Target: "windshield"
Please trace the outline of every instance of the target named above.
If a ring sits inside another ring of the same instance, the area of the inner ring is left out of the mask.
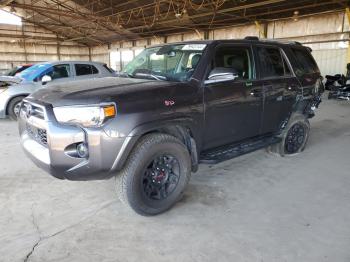
[[[36,64],[24,70],[18,74],[18,76],[28,81],[34,81],[34,80],[38,75],[51,66],[51,65],[46,63],[42,63],[40,64]]]
[[[121,76],[125,76],[137,78],[143,78],[159,80],[184,82],[189,80],[198,64],[206,46],[206,44],[177,44],[173,45],[164,45],[166,46],[148,48],[143,51],[129,63],[127,65],[123,71]]]
[[[7,76],[14,76],[16,73],[18,69],[18,67],[14,67],[16,68],[8,69],[10,70],[5,71],[4,75]]]

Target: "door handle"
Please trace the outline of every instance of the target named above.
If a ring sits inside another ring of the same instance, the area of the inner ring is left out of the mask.
[[[290,85],[286,88],[290,91],[292,91],[297,89],[299,87],[297,85],[291,84],[293,85]]]
[[[246,87],[252,87],[253,85],[253,83],[249,81],[248,81],[245,83]]]
[[[262,93],[262,89],[260,88],[258,89],[253,89],[250,91],[250,95],[256,97],[261,97],[263,92]]]

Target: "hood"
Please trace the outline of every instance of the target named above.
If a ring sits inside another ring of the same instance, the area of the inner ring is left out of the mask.
[[[17,84],[23,81],[22,80],[20,77],[12,76],[0,76],[0,82],[5,82],[11,84]]]
[[[177,83],[172,82],[151,80],[130,78],[114,77],[105,77],[107,78],[102,78],[83,80],[71,82],[67,82],[59,85],[50,85],[49,87],[43,88],[33,93],[30,97],[36,100],[46,103],[51,104],[55,107],[60,106],[74,105],[93,104],[104,102],[115,102],[116,96],[124,95],[131,93],[147,91],[168,86],[172,86]]]

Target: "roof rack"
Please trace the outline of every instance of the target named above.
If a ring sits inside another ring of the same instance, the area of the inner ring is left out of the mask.
[[[300,42],[296,41],[292,41],[280,39],[260,39],[260,41],[273,42],[275,42],[285,44],[298,45],[302,46],[302,44]]]

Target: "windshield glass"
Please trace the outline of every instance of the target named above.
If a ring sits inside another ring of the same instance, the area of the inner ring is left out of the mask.
[[[184,82],[189,80],[198,64],[206,46],[206,44],[176,44],[174,45],[164,45],[166,46],[148,48],[143,51],[130,62],[127,65],[123,71],[121,76],[125,75],[125,76],[137,78],[143,78],[159,80]]]
[[[36,64],[24,70],[18,74],[18,76],[28,81],[34,81],[34,80],[38,75],[51,66],[51,65],[46,63],[42,63],[40,64]]]
[[[10,76],[14,76],[16,73],[18,69],[18,67],[17,67],[10,69],[6,71],[5,72],[3,75]]]

